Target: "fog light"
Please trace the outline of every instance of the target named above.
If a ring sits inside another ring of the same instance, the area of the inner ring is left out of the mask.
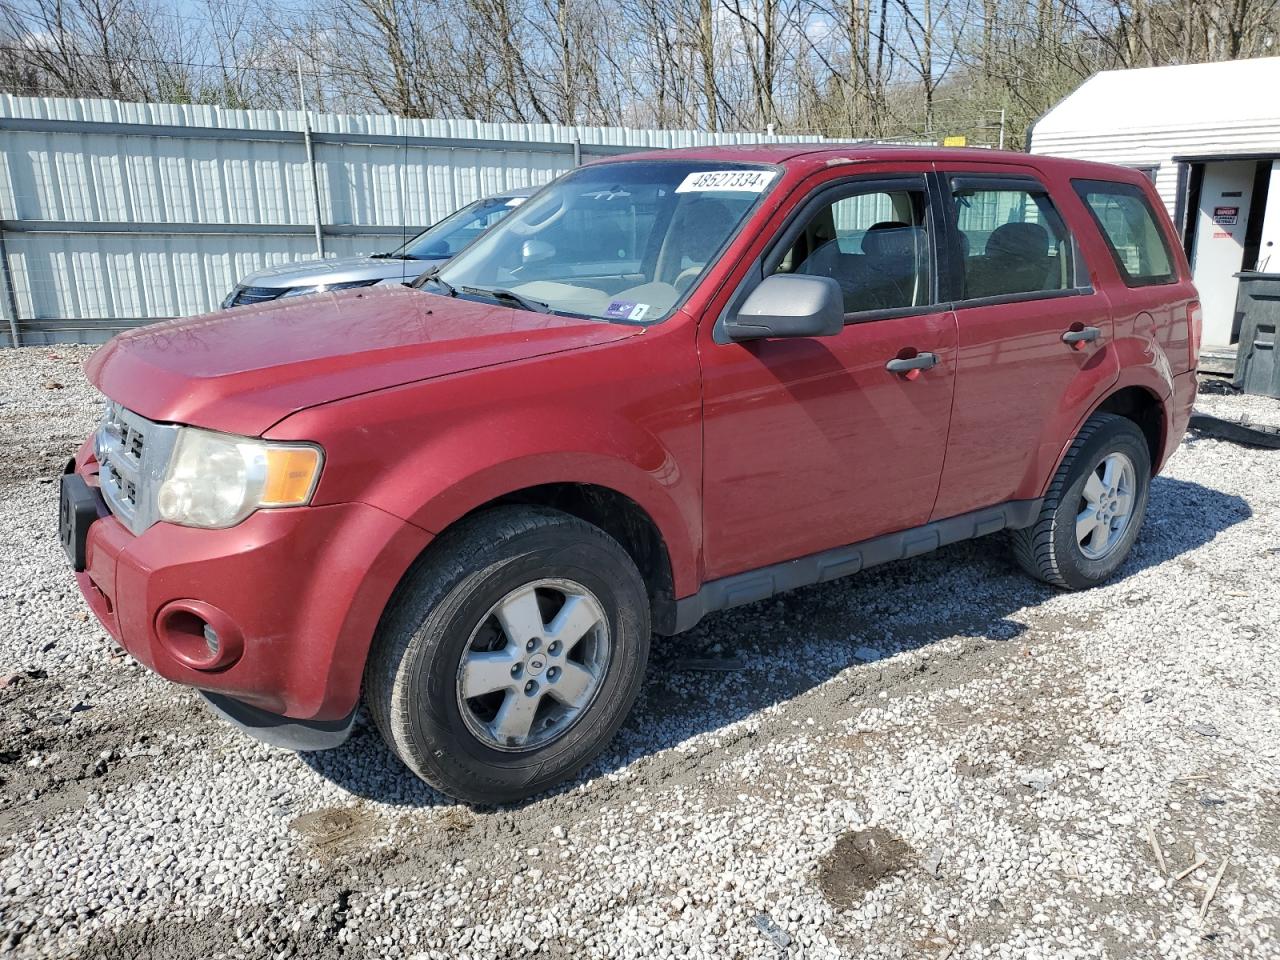
[[[216,659],[219,651],[219,639],[217,633],[210,624],[205,623],[203,629],[203,634],[206,646],[208,648],[210,655]]]
[[[238,628],[226,613],[210,604],[194,600],[176,600],[164,606],[157,615],[155,623],[156,634],[165,651],[174,659],[187,667],[202,671],[212,671],[224,669],[235,663],[243,652],[243,639]]]

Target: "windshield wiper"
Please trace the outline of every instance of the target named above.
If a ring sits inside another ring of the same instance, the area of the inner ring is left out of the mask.
[[[439,272],[443,265],[442,264],[426,271],[414,280],[410,285],[415,288],[419,288],[429,282],[433,282],[442,288],[448,297],[457,297],[457,291],[453,286],[439,277]]]
[[[407,257],[398,253],[390,252],[382,252],[368,255],[374,259],[408,259]]]
[[[494,288],[490,289],[478,287],[464,286],[460,289],[466,293],[493,298],[497,300],[512,303],[524,309],[541,313],[549,313],[553,312],[549,304],[528,298],[514,291],[504,288]]]

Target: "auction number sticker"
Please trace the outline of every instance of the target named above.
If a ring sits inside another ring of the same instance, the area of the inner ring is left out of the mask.
[[[772,181],[776,175],[776,171],[759,170],[721,170],[717,171],[694,172],[688,175],[676,189],[676,193],[736,191],[738,192],[761,193]]]

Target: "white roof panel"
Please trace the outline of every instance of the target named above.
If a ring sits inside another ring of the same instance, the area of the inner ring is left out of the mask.
[[[1093,137],[1110,132],[1133,135],[1143,131],[1220,129],[1261,124],[1273,128],[1280,117],[1280,56],[1212,63],[1107,71],[1094,75],[1040,119],[1034,127],[1034,138],[1081,134]]]

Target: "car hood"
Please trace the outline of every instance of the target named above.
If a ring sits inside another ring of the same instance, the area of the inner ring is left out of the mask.
[[[365,280],[396,280],[410,281],[444,260],[405,260],[376,257],[359,256],[333,259],[314,258],[292,262],[260,270],[246,276],[239,281],[238,286],[275,288],[284,288]]]
[[[288,414],[311,406],[416,381],[616,341],[643,332],[640,328],[450,298],[396,285],[306,296],[150,325],[118,335],[92,356],[85,368],[91,381],[105,396],[150,419],[195,425],[242,435],[259,435]]]

